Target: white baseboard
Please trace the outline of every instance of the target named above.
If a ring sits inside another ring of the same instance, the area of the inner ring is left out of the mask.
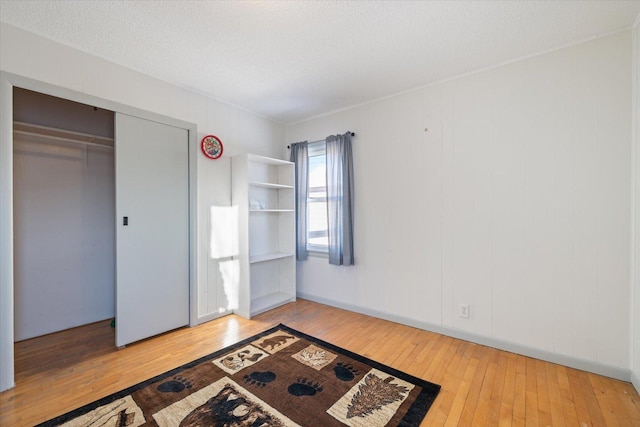
[[[640,376],[634,372],[631,372],[630,379],[630,381],[634,387],[637,392],[640,393]]]
[[[546,361],[628,382],[632,382],[636,389],[640,392],[640,377],[635,376],[635,382],[630,370],[591,361],[555,353],[503,340],[471,333],[455,329],[387,313],[326,298],[308,294],[304,292],[298,292],[298,298],[304,299],[362,314],[406,325],[475,343],[526,356]]]
[[[12,381],[5,384],[4,382],[2,383],[0,383],[0,392],[3,392],[10,389],[15,387],[15,383]]]
[[[224,316],[233,313],[232,311],[227,311],[229,312],[219,313],[217,312],[197,317],[196,321],[194,324],[190,324],[191,327],[199,325]]]

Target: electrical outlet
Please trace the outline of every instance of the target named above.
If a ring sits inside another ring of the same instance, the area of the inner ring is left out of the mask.
[[[469,309],[469,305],[467,304],[461,304],[463,303],[459,304],[459,317],[465,318],[469,318],[470,316]]]

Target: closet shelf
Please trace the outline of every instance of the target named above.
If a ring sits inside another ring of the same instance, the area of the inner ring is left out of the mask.
[[[14,134],[38,138],[45,138],[50,141],[51,140],[84,145],[109,149],[114,149],[114,140],[113,138],[72,131],[46,126],[17,121],[13,121]]]

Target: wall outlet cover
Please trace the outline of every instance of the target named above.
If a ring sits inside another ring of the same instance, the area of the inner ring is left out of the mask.
[[[469,305],[467,304],[461,304],[463,303],[459,304],[459,316],[463,318],[469,318]]]

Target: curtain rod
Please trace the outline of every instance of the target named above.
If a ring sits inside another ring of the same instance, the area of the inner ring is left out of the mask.
[[[348,131],[345,133],[350,133],[350,134],[352,137],[356,135],[354,134],[356,133]],[[320,140],[316,141],[312,141],[312,143],[316,142],[325,141],[323,140]],[[287,149],[290,149],[290,145],[287,145]]]

